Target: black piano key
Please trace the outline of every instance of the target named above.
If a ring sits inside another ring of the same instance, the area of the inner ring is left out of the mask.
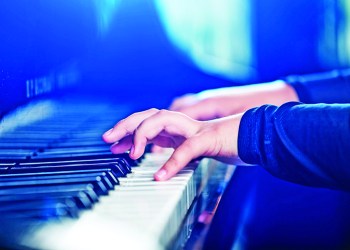
[[[50,134],[48,133],[57,134],[63,134],[67,132],[65,129],[71,130],[72,128],[72,126],[68,124],[65,127],[64,124],[54,124],[46,122],[47,123],[39,123],[33,124],[29,126],[21,127],[16,128],[15,130],[10,133],[6,133],[9,134],[23,134],[28,133],[29,130],[32,133],[43,133]]]
[[[47,166],[43,165],[17,166],[12,168],[4,174],[37,173],[42,173],[62,171],[74,172],[85,171],[103,171],[109,173],[112,179],[112,182],[118,182],[118,177],[125,177],[125,170],[122,170],[122,167],[117,163],[93,163],[89,164],[86,163],[82,164],[57,165]]]
[[[101,131],[94,129],[96,130],[90,131],[83,131],[79,130],[79,132],[74,133],[70,134],[70,137],[68,138],[73,138],[77,139],[84,138],[90,138],[98,140],[101,140],[101,135],[102,135]]]
[[[116,158],[113,158],[113,156],[111,156],[107,158],[100,158],[102,159],[97,158],[93,159],[80,159],[76,157],[64,158],[57,158],[51,159],[53,158],[43,159],[30,159],[30,161],[26,160],[27,161],[21,160],[23,161],[17,161],[17,165],[23,167],[33,167],[38,166],[36,167],[45,166],[54,166],[65,165],[90,164],[111,163],[116,162]]]
[[[0,196],[16,195],[20,195],[45,194],[49,195],[54,194],[70,192],[84,192],[89,198],[93,203],[98,202],[99,198],[99,196],[94,189],[94,186],[91,184],[75,184],[69,183],[67,184],[59,184],[51,186],[41,186],[19,187],[15,187],[11,189],[0,189]]]
[[[58,172],[49,172],[37,174],[36,173],[28,174],[30,173],[24,174],[10,175],[6,174],[4,175],[0,175],[0,184],[4,181],[13,181],[11,182],[24,180],[27,181],[35,181],[44,180],[59,179],[78,178],[89,177],[106,176],[106,172],[99,172],[95,171],[97,172],[93,172],[87,173],[88,172],[83,173],[67,172],[62,173]]]
[[[110,151],[109,146],[105,145],[93,146],[87,145],[89,146],[82,146],[82,145],[78,147],[77,146],[73,147],[59,147],[44,149],[42,152],[42,153],[47,154],[65,154],[79,152],[79,153],[84,152],[85,152],[88,154],[90,152],[105,152],[110,153]]]
[[[0,204],[7,204],[15,202],[25,202],[37,200],[45,200],[53,198],[57,198],[61,199],[66,198],[73,198],[78,208],[83,209],[88,209],[92,207],[95,202],[92,201],[88,194],[82,191],[66,191],[68,192],[46,193],[22,194],[10,195],[0,195]]]
[[[22,173],[14,173],[13,170],[3,174],[0,174],[0,184],[2,180],[9,180],[13,181],[25,179],[28,180],[49,179],[51,178],[55,179],[60,178],[69,178],[76,177],[74,178],[89,176],[106,176],[113,185],[117,185],[118,181],[110,169],[80,169],[72,171],[41,171],[38,173],[37,171]]]
[[[32,159],[25,161],[21,161],[18,166],[52,166],[57,165],[78,164],[86,164],[86,163],[90,164],[94,163],[99,164],[104,162],[118,165],[122,168],[124,172],[129,173],[131,172],[131,167],[134,167],[138,165],[140,161],[133,160],[126,154],[112,155],[114,154],[105,154],[101,155],[88,155],[90,156],[85,155],[80,157],[75,156],[75,157],[64,158],[60,157],[61,158],[39,159]]]
[[[52,208],[56,206],[58,204],[64,204],[68,201],[71,207],[73,203],[75,204],[74,200],[72,198],[68,197],[47,197],[44,199],[35,199],[19,202],[15,201],[7,202],[0,202],[0,213],[11,212],[16,212],[20,211],[23,212],[31,210],[44,210],[48,208]]]
[[[95,176],[91,177],[87,176],[89,177],[76,178],[62,179],[40,180],[32,181],[33,180],[25,181],[27,180],[19,181],[2,181],[1,183],[0,190],[9,190],[20,187],[25,187],[41,186],[45,187],[49,186],[53,186],[61,184],[92,184],[96,193],[99,195],[104,195],[108,194],[109,189],[106,185],[103,177],[100,176],[96,177]]]
[[[120,158],[118,159],[118,163],[120,163],[120,165],[124,167],[126,172],[129,173],[133,172],[132,171],[132,167],[134,167],[138,166],[140,161],[136,160],[137,161],[130,159],[132,158],[126,157],[128,158]]]
[[[7,148],[5,149],[0,149],[0,156],[5,156],[9,158],[13,157],[11,156],[23,155],[29,155],[33,153],[34,151],[32,149],[16,148]]]
[[[58,162],[58,164],[61,164],[61,162],[65,162],[84,161],[101,161],[106,160],[104,161],[109,161],[122,158],[122,159],[126,159],[131,162],[134,162],[134,160],[130,159],[128,155],[125,153],[116,155],[109,152],[100,154],[92,155],[85,155],[68,157],[64,156],[58,157],[54,157],[43,159],[32,159],[25,161],[21,161],[21,163],[26,164],[46,163],[45,162],[51,163]]]
[[[70,163],[68,164],[75,163],[84,163],[84,162],[88,163],[97,162],[112,162],[118,159],[123,159],[127,161],[131,166],[137,166],[139,161],[131,160],[127,154],[122,154],[114,155],[109,152],[107,153],[98,154],[90,155],[68,156],[62,157],[64,156],[58,157],[51,157],[43,159],[28,159],[8,158],[0,159],[0,163],[11,163],[15,162],[22,166],[27,165],[60,165]]]
[[[69,217],[74,218],[78,218],[79,214],[79,209],[75,205],[75,203],[71,200],[67,199],[63,201],[58,201],[39,202],[35,202],[23,203],[19,205],[18,204],[12,205],[14,206],[8,205],[4,206],[0,212],[2,212],[2,216],[6,216],[8,218],[20,218],[24,219],[29,218],[41,220],[46,220],[56,218]]]
[[[36,142],[24,141],[22,140],[18,142],[15,142],[11,141],[5,142],[2,140],[1,139],[0,145],[0,149],[5,149],[3,150],[10,149],[30,149],[32,150],[40,148],[45,148],[49,147],[50,143],[48,142]]]
[[[72,195],[79,209],[80,208],[87,209],[92,208],[93,204],[94,204],[88,194],[87,194],[84,192],[80,191],[76,194]]]
[[[16,164],[15,162],[1,163],[1,159],[0,162],[0,173],[2,173],[4,171],[9,169],[10,168],[14,167]]]
[[[52,143],[50,144],[48,148],[60,148],[79,147],[96,146],[106,146],[106,143],[101,140],[82,139],[76,140],[71,140],[71,139],[69,140],[60,142]],[[1,143],[0,146],[1,148]]]
[[[69,182],[72,180],[70,179],[79,180],[79,179],[84,180],[89,177],[93,178],[97,178],[97,177],[101,178],[101,181],[108,190],[114,189],[114,185],[117,184],[113,175],[105,172],[94,172],[96,173],[74,174],[76,173],[66,174],[53,174],[55,175],[50,174],[38,176],[20,176],[22,177],[16,176],[8,175],[4,177],[0,177],[0,185],[5,186],[9,183],[16,185],[19,183],[35,183],[32,185],[39,185],[45,183],[56,183],[59,181]]]
[[[13,154],[15,155],[11,154],[5,154],[7,153],[1,154],[0,152],[0,163],[6,163],[9,159],[10,157],[10,161],[16,160],[20,161],[21,160],[29,159],[30,158],[32,154]]]
[[[9,140],[17,141],[17,142],[21,140],[24,141],[36,141],[40,142],[45,141],[51,141],[54,139],[60,139],[65,134],[62,131],[56,134],[54,133],[31,133],[31,131],[29,130],[25,132],[16,132],[3,134],[1,138],[2,140],[11,141]]]
[[[108,154],[110,150],[106,149],[105,150],[89,152],[75,152],[65,153],[61,153],[53,154],[55,153],[49,154],[37,154],[33,155],[32,159],[46,159],[54,157],[66,158],[75,157],[83,157],[87,155],[87,154],[90,156],[97,156],[103,154]]]
[[[115,123],[110,119],[111,115],[103,116],[98,116],[106,107],[95,108],[95,104],[88,107],[84,104],[75,109],[71,109],[71,103],[65,103],[60,102],[59,108],[54,115],[25,126],[18,127],[1,138],[0,147],[0,200],[1,212],[9,218],[19,218],[21,221],[34,218],[44,220],[64,216],[74,217],[78,215],[78,210],[90,208],[99,200],[99,196],[105,194],[119,184],[118,178],[123,177],[132,171],[132,167],[136,167],[139,162],[131,159],[126,155],[113,155],[101,138],[102,133]],[[110,112],[115,119],[115,110]]]

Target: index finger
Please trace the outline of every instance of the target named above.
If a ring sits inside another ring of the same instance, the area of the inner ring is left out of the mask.
[[[177,99],[174,99],[169,108],[169,110],[177,111],[183,108],[184,107],[191,105],[194,103],[195,103],[196,99],[195,94],[190,93],[185,95],[175,98]]]
[[[116,142],[120,140],[126,136],[132,134],[142,121],[146,119],[151,116],[157,112],[158,112],[158,109],[153,108],[148,110],[140,112],[135,113],[120,121],[111,129],[104,133],[102,137],[104,141],[108,143],[112,143]]]

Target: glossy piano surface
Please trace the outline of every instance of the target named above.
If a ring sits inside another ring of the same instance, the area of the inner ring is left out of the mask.
[[[0,244],[4,247],[47,249],[95,249],[102,246],[108,248],[115,244],[132,249],[178,249],[184,247],[195,225],[204,222],[199,219],[200,214],[212,212],[234,168],[206,160],[192,163],[171,180],[166,182],[155,182],[152,175],[168,157],[168,153],[160,154],[149,153],[137,161],[132,160],[126,155],[111,155],[109,148],[101,139],[101,134],[115,122],[115,118],[124,116],[127,109],[115,103],[103,101],[92,101],[82,98],[66,96],[50,100],[44,99],[18,109],[6,116],[1,127],[0,164],[0,176],[1,232],[8,236],[0,239]],[[6,230],[12,227],[11,232]]]

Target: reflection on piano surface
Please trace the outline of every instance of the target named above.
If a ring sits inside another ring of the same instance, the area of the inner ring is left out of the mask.
[[[1,123],[0,160],[0,209],[1,213],[0,246],[9,248],[58,249],[95,249],[103,247],[112,248],[120,247],[130,249],[178,249],[185,246],[200,213],[210,212],[217,202],[223,187],[232,173],[233,169],[204,159],[200,163],[194,162],[181,171],[177,176],[166,182],[153,182],[153,174],[167,158],[167,154],[146,154],[141,160],[133,161],[126,155],[110,155],[109,147],[101,139],[102,132],[114,124],[116,115],[123,116],[126,108],[104,101],[94,101],[67,97],[54,99],[37,101],[6,116]]]

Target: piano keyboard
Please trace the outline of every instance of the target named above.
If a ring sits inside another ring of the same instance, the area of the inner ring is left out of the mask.
[[[204,210],[209,198],[201,198],[201,204],[195,203],[203,193],[209,195],[209,176],[215,173],[218,181],[214,184],[215,188],[221,187],[219,182],[226,182],[232,172],[227,171],[227,166],[214,164],[206,159],[191,163],[173,178],[166,182],[153,182],[153,174],[169,158],[169,153],[159,154],[146,154],[141,160],[133,161],[126,154],[116,155],[110,154],[109,147],[101,139],[101,134],[115,123],[116,119],[125,116],[126,109],[111,104],[60,99],[55,101],[39,101],[17,111],[3,119],[0,128],[0,197],[1,227],[0,246],[6,247],[42,249],[89,249],[122,247],[128,249],[175,249],[182,248],[185,241],[190,236],[194,221],[194,213],[199,213]]]

